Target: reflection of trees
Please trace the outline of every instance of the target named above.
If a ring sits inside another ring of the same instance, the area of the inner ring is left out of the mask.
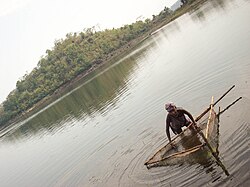
[[[52,50],[46,50],[46,56],[41,58],[38,63],[36,68],[34,68],[31,72],[26,74],[16,83],[16,87],[7,97],[2,105],[3,109],[0,113],[0,126],[7,126],[18,116],[27,114],[25,112],[32,110],[37,105],[45,100],[47,100],[50,95],[56,92],[78,76],[88,73],[90,71],[112,57],[120,54],[133,44],[139,42],[140,38],[144,37],[149,34],[150,30],[154,28],[158,24],[169,15],[168,9],[164,9],[157,18],[156,20],[152,20],[148,19],[144,21],[137,21],[129,25],[126,25],[120,28],[101,31],[96,31],[95,27],[84,29],[84,31],[80,33],[70,33],[66,34],[66,38],[63,40],[57,40]]]
[[[117,97],[121,95],[127,87],[129,76],[135,71],[136,65],[136,58],[146,52],[149,48],[154,46],[154,43],[150,43],[150,45],[143,47],[139,50],[133,55],[123,60],[121,63],[115,64],[109,68],[100,75],[82,85],[81,87],[53,105],[33,118],[26,123],[15,130],[15,131],[8,135],[5,135],[5,140],[10,141],[19,138],[30,136],[44,130],[49,132],[51,131],[55,131],[63,125],[68,120],[72,119],[77,120],[84,119],[85,116],[91,116],[97,113],[102,113],[109,107],[115,107],[118,100]],[[96,72],[93,72],[94,75]]]
[[[225,11],[228,9],[226,9],[232,1],[222,0],[211,0],[213,1],[208,1],[211,3],[204,6],[206,6],[205,8],[197,7],[198,8],[194,11],[192,11],[192,13],[191,18],[195,21],[197,21],[202,22],[206,20],[206,15],[207,15],[212,11],[217,10],[215,11],[219,11],[221,10]]]
[[[167,25],[166,29],[164,29],[162,33],[163,33],[166,38],[167,38],[167,36],[176,32],[181,32],[181,29],[178,22],[176,21],[173,22],[168,25]]]

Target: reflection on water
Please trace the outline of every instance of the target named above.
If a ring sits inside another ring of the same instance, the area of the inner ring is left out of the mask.
[[[234,2],[236,0],[227,0],[229,1],[221,0],[213,0],[209,2],[210,4],[210,6],[203,7],[199,7],[194,11],[191,12],[191,17],[194,21],[198,21],[202,22],[206,21],[206,17],[210,15],[208,14],[218,11],[222,11],[226,12],[231,10],[228,10]]]
[[[97,115],[105,115],[105,112],[109,110],[116,107],[116,103],[122,95],[126,90],[129,83],[129,76],[134,72],[137,67],[136,62],[136,58],[140,58],[140,55],[144,53],[155,45],[152,41],[147,47],[147,49],[144,47],[136,51],[135,55],[124,59],[122,63],[118,63],[112,66],[107,70],[100,76],[98,76],[94,79],[92,79],[72,93],[50,107],[44,111],[40,113],[34,118],[32,118],[18,128],[5,135],[4,140],[9,141],[18,139],[22,137],[27,137],[32,136],[40,131],[45,131],[51,132],[55,131],[66,122],[70,121],[74,121],[83,119],[87,117],[93,118]]]
[[[185,15],[155,33],[126,57],[118,61],[102,72],[94,73],[87,82],[36,115],[15,126],[0,138],[0,186],[249,186],[250,153],[249,148],[250,102],[250,55],[249,51],[250,43],[250,5],[249,1],[240,0],[236,1],[223,1],[210,1],[196,10]],[[230,177],[226,176],[212,159],[199,159],[203,153],[207,156],[205,152],[199,153],[197,158],[191,157],[196,160],[191,164],[182,160],[182,164],[153,168],[149,171],[143,164],[154,152],[167,143],[165,132],[165,119],[164,102],[173,101],[179,106],[186,108],[195,116],[207,107],[212,95],[217,99],[230,86],[235,84],[236,88],[218,104],[223,108],[240,96],[244,98],[223,114],[220,119],[219,153],[222,161],[230,173]]]

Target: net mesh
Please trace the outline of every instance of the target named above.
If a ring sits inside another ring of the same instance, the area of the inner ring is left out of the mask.
[[[166,160],[176,158],[181,158],[191,154],[202,148],[204,146],[204,142],[202,138],[192,125],[187,128],[180,134],[173,139],[172,141],[172,145],[168,144],[159,150],[150,160],[145,163],[147,165],[152,164],[159,165],[161,161],[165,161],[163,162],[166,163]],[[214,150],[215,151],[217,151],[218,147],[218,121],[216,115],[216,114],[213,109],[212,110],[200,119],[197,123],[197,125],[207,137],[208,142],[209,142]],[[171,146],[174,145],[174,148]]]

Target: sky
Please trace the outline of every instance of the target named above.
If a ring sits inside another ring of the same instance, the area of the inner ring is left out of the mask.
[[[0,86],[0,104],[4,101],[10,92],[15,89],[16,83],[21,78],[35,68],[38,62],[45,53],[46,50],[52,48],[55,40],[64,39],[67,33],[81,32],[85,28],[89,28],[93,26],[97,26],[102,30],[108,28],[117,28],[134,22],[140,17],[152,19],[152,16],[157,14],[166,7],[170,7],[176,0],[90,0],[0,0]]]

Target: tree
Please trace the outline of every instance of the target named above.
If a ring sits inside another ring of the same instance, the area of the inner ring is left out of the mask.
[[[76,33],[70,33],[66,34],[66,38],[64,39],[55,40],[53,49],[47,49],[44,56],[42,56],[37,65],[30,73],[26,73],[16,84],[16,89],[12,91],[2,105],[2,109],[0,112],[0,125],[1,125],[16,115],[22,113],[30,108],[45,97],[54,92],[62,85],[68,82],[81,73],[86,72],[94,65],[102,63],[106,59],[113,55],[117,51],[134,39],[145,34],[154,27],[154,23],[162,19],[171,13],[170,9],[165,7],[158,16],[153,16],[153,20],[147,19],[144,21],[137,21],[129,25],[125,25],[120,28],[107,29],[103,31],[97,31],[95,27],[87,28],[82,31],[84,32]]]

